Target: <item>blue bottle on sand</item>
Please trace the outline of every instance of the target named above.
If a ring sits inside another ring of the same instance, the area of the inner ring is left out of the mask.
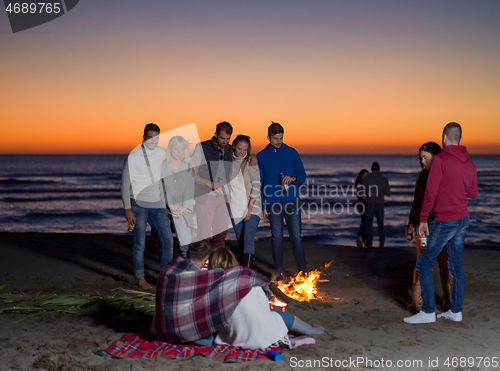
[[[271,350],[268,350],[266,354],[267,357],[274,361],[283,361],[284,359],[282,355],[281,354]]]

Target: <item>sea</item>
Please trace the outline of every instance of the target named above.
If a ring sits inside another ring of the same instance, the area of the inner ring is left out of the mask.
[[[0,232],[89,233],[127,234],[127,226],[120,194],[121,172],[126,155],[0,155]],[[361,217],[355,211],[356,198],[354,190],[354,181],[359,171],[364,168],[369,170],[373,161],[377,161],[381,167],[381,172],[388,178],[391,189],[391,196],[386,198],[385,207],[386,247],[413,248],[415,242],[408,242],[404,236],[413,197],[415,182],[421,169],[417,155],[301,155],[307,174],[307,183],[301,188],[303,237],[305,242],[355,246]],[[500,249],[500,155],[471,155],[478,171],[479,197],[475,200],[469,200],[470,224],[466,239],[466,248]],[[257,240],[270,241],[270,227],[268,221],[261,221],[256,236]],[[376,222],[374,222],[374,245],[378,246]],[[234,234],[231,228],[227,238],[234,239]]]

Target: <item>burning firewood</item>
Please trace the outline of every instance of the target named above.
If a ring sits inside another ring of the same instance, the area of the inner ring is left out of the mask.
[[[276,283],[272,282],[268,285],[270,289],[276,297],[278,299],[286,305],[294,300],[301,301],[309,301],[315,298],[318,290],[316,285],[320,282],[328,282],[328,280],[320,280],[321,273],[318,269],[305,274],[300,272],[294,276],[290,277],[290,281],[287,283],[280,282]],[[332,261],[324,265],[325,270],[334,262]]]
[[[277,287],[276,283],[272,282],[271,281],[268,285],[269,288],[274,295],[281,301],[287,304],[293,301],[294,299],[291,298],[286,295]]]

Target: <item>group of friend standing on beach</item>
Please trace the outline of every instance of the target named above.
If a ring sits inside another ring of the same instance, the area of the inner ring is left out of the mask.
[[[301,219],[298,186],[306,181],[306,173],[300,157],[295,149],[283,143],[284,128],[278,123],[272,123],[268,129],[269,144],[256,155],[252,154],[250,136],[239,135],[230,143],[233,127],[227,122],[221,122],[216,127],[215,134],[211,139],[197,144],[191,157],[187,140],[180,136],[172,136],[166,150],[158,145],[160,129],[156,124],[148,124],[144,129],[143,144],[132,151],[124,164],[121,189],[126,218],[133,231],[134,242],[133,253],[134,272],[141,288],[150,288],[144,277],[144,256],[147,223],[149,223],[161,242],[160,266],[164,267],[173,259],[173,245],[171,219],[184,257],[190,243],[201,240],[211,240],[212,250],[224,246],[230,220],[240,245],[240,263],[247,267],[252,267],[255,248],[255,234],[261,218],[269,219],[271,225],[274,268],[271,281],[282,281],[284,272],[283,253],[283,232],[285,220],[293,246],[293,251],[298,270],[307,273],[305,253],[301,233]],[[196,214],[196,232],[192,214],[194,210]]]
[[[131,152],[124,164],[121,189],[126,218],[133,233],[133,260],[135,276],[144,290],[152,287],[145,281],[144,258],[147,224],[149,223],[161,242],[160,264],[162,269],[157,282],[155,313],[151,331],[160,340],[178,343],[193,342],[198,345],[229,344],[246,348],[265,348],[278,343],[292,347],[313,342],[312,338],[290,339],[288,333],[311,335],[324,333],[320,325],[312,326],[287,313],[270,309],[267,297],[268,286],[251,270],[255,248],[254,243],[257,227],[262,217],[269,220],[271,225],[274,268],[271,281],[283,280],[283,228],[286,221],[298,270],[307,273],[304,248],[301,236],[301,221],[298,186],[306,181],[306,172],[297,151],[283,143],[284,128],[274,121],[268,128],[269,145],[256,155],[252,155],[250,137],[240,134],[229,144],[233,130],[229,122],[220,122],[212,139],[197,144],[191,157],[187,140],[180,136],[170,138],[167,150],[158,146],[160,129],[156,124],[149,124],[144,128],[143,143]],[[240,245],[240,265],[232,252],[224,247],[230,220]],[[171,221],[179,242],[182,255],[174,259]],[[202,269],[208,259],[208,270]],[[196,213],[196,229],[192,212]]]
[[[159,127],[153,123],[145,126],[142,145],[131,152],[124,164],[122,180],[122,194],[127,222],[133,227],[134,239],[133,257],[135,276],[142,288],[150,288],[144,277],[144,254],[147,222],[157,233],[162,245],[160,264],[163,270],[173,258],[173,245],[169,214],[181,246],[182,258],[189,257],[189,246],[200,249],[199,242],[207,243],[211,252],[223,248],[230,219],[240,246],[240,264],[248,268],[252,267],[256,229],[262,216],[271,223],[274,270],[270,281],[283,280],[283,227],[286,220],[298,271],[307,272],[305,253],[301,235],[301,221],[298,186],[305,182],[306,174],[301,160],[296,150],[283,143],[284,128],[274,121],[268,128],[269,145],[255,156],[251,152],[250,137],[240,134],[229,144],[233,129],[228,122],[220,122],[212,139],[197,144],[193,153],[189,157],[189,143],[180,136],[172,137],[166,150],[158,146]],[[436,142],[425,143],[419,150],[419,158],[423,169],[417,179],[415,193],[406,233],[409,240],[416,229],[417,261],[413,279],[414,299],[408,308],[419,310],[417,314],[404,318],[404,322],[414,324],[436,322],[432,263],[438,259],[443,290],[443,308],[448,310],[436,317],[461,322],[465,287],[465,277],[462,258],[465,237],[469,222],[467,198],[474,199],[478,196],[477,171],[465,147],[460,145],[463,130],[459,124],[452,122],[445,126],[442,137],[443,150]],[[371,174],[358,176],[357,183],[368,193],[360,197],[367,200],[363,217],[371,227],[375,216],[379,225],[380,246],[384,247],[383,214],[383,198],[390,195],[389,182],[379,172],[380,166],[374,162]],[[367,227],[368,233],[361,241],[372,248],[373,229]],[[192,214],[196,210],[197,224],[196,234]],[[201,260],[192,259],[198,267]]]
[[[465,147],[460,145],[462,138],[462,127],[453,121],[445,126],[442,137],[443,149],[435,142],[424,143],[419,149],[419,158],[422,169],[417,180],[407,228],[405,232],[407,240],[412,240],[415,234],[417,253],[417,260],[412,283],[413,299],[406,309],[417,310],[417,314],[404,318],[404,322],[412,324],[431,323],[436,321],[434,284],[432,269],[433,262],[437,259],[442,290],[442,306],[445,312],[436,316],[458,322],[462,320],[462,310],[465,288],[465,276],[462,258],[466,233],[469,225],[469,216],[467,198],[474,199],[478,196],[477,171]],[[373,232],[372,227],[373,220],[372,203],[377,201],[373,194],[364,191],[374,184],[379,204],[374,210],[381,210],[376,215],[379,229],[380,247],[384,247],[383,204],[383,195],[390,196],[387,179],[377,173],[378,182],[370,178],[381,169],[376,161],[372,166],[372,174],[364,169],[359,173],[355,183],[358,190],[359,205],[366,205],[365,212],[360,212],[361,224],[358,236],[358,247],[365,243],[367,247],[372,247]]]

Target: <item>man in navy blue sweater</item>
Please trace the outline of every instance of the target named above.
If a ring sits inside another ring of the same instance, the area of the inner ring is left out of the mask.
[[[270,221],[272,234],[272,249],[274,264],[274,273],[271,277],[271,281],[282,281],[284,272],[283,253],[283,233],[284,221],[286,221],[289,235],[293,245],[293,251],[298,270],[307,273],[306,261],[304,247],[301,235],[301,217],[299,205],[299,186],[305,182],[306,176],[303,164],[297,151],[283,143],[284,128],[279,124],[273,122],[268,129],[268,135],[269,145],[257,154],[258,163],[261,173],[263,210],[264,218]]]

